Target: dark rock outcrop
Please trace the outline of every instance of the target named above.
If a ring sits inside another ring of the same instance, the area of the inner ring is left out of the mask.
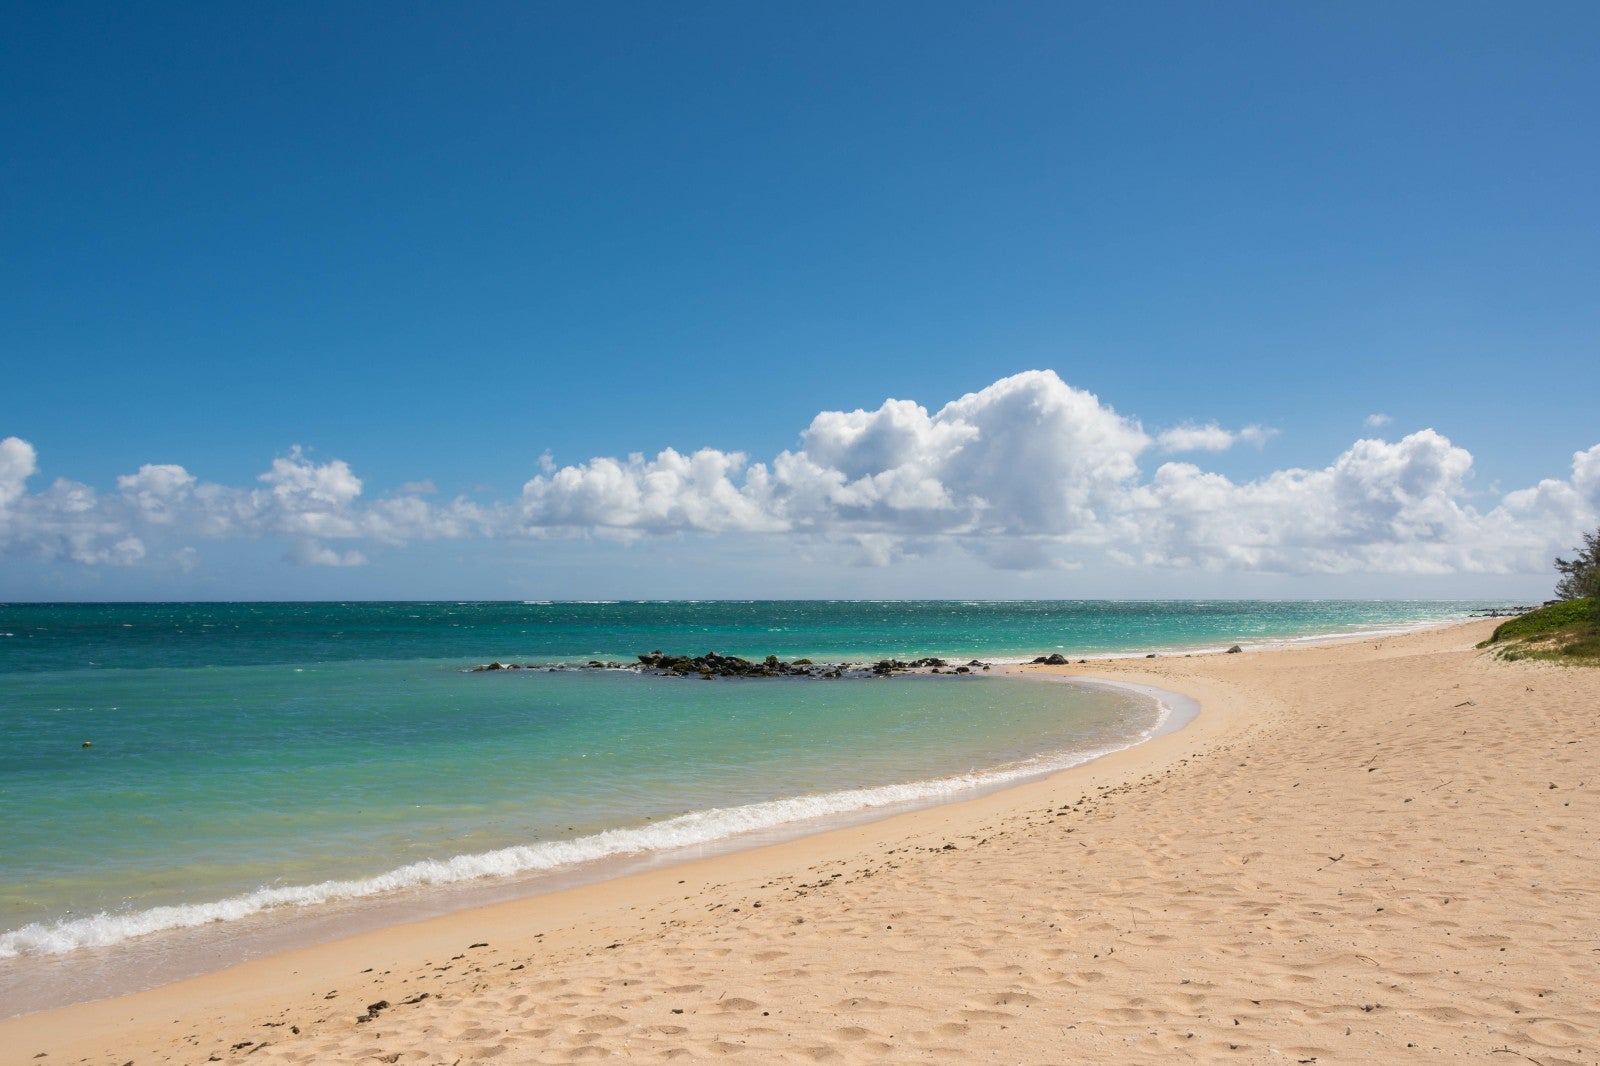
[[[659,676],[698,677],[708,680],[725,677],[740,678],[798,677],[824,679],[887,677],[898,674],[916,672],[971,674],[974,668],[990,669],[988,664],[973,659],[967,666],[952,667],[944,658],[927,657],[909,661],[885,659],[869,664],[838,663],[821,665],[808,658],[786,661],[769,654],[759,661],[712,651],[695,656],[669,654],[659,650],[636,656],[637,664],[592,660],[577,663],[525,664],[495,662],[470,668],[468,672],[538,669],[552,672],[560,670],[630,670]]]

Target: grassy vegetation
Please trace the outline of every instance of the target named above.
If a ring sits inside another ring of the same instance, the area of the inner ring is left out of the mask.
[[[1499,626],[1483,647],[1494,647],[1500,657],[1509,660],[1533,658],[1569,663],[1600,665],[1600,598],[1588,597],[1561,601],[1510,620]]]

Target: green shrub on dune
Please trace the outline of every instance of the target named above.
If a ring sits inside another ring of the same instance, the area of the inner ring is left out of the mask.
[[[1600,598],[1587,597],[1581,599],[1563,600],[1510,620],[1498,627],[1484,646],[1497,646],[1500,657],[1510,660],[1532,658],[1600,664]]]
[[[1589,598],[1560,601],[1509,620],[1499,626],[1490,639],[1490,643],[1550,634],[1578,625],[1600,623],[1600,599]]]
[[[1584,534],[1584,543],[1570,560],[1557,557],[1555,567],[1562,576],[1555,587],[1559,599],[1544,607],[1501,624],[1481,647],[1500,645],[1496,654],[1505,659],[1537,658],[1566,662],[1600,663],[1600,530]]]

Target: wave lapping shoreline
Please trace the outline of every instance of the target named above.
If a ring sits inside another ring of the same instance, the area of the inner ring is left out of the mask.
[[[831,818],[874,811],[929,806],[1082,765],[1128,745],[1048,753],[1012,764],[940,778],[841,790],[687,813],[646,826],[615,828],[574,839],[549,841],[416,862],[370,877],[332,880],[300,886],[266,886],[226,899],[187,905],[153,907],[125,914],[101,913],[49,923],[34,923],[0,934],[0,959],[69,953],[81,948],[101,948],[158,933],[244,919],[284,910],[388,895],[415,889],[569,869],[626,856],[674,851],[735,840],[741,836],[792,827],[824,825]],[[1150,700],[1156,720],[1130,742],[1135,745],[1169,729],[1175,708],[1193,705],[1184,697],[1138,686],[1119,685]]]
[[[1592,995],[1593,885],[1599,671],[1499,660],[1474,650],[1495,624],[1490,619],[1436,631],[1251,654],[1130,660],[1024,671],[1124,681],[1189,693],[1207,704],[1195,725],[1064,774],[946,807],[634,874],[575,890],[386,927],[122,998],[0,1021],[0,1045],[47,1061],[312,1062],[401,1058],[773,1062],[801,1057],[862,1064],[886,1061],[1449,1061],[1506,1056],[1552,1064],[1595,1062],[1600,1013]]]

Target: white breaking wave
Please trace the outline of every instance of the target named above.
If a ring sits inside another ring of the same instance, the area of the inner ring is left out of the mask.
[[[1113,748],[1057,753],[994,769],[929,780],[851,789],[692,812],[648,826],[612,829],[576,839],[515,846],[440,860],[421,860],[372,877],[326,881],[312,885],[263,887],[240,895],[208,903],[156,907],[124,914],[103,913],[49,924],[33,923],[0,935],[0,958],[59,954],[87,947],[104,947],[149,934],[247,918],[278,909],[360,899],[408,889],[555,870],[593,861],[714,843],[740,835],[817,819],[897,805],[926,805],[967,791],[997,786],[1070,768],[1120,749]],[[1172,711],[1158,696],[1159,721],[1129,743],[1134,745],[1162,731]]]

